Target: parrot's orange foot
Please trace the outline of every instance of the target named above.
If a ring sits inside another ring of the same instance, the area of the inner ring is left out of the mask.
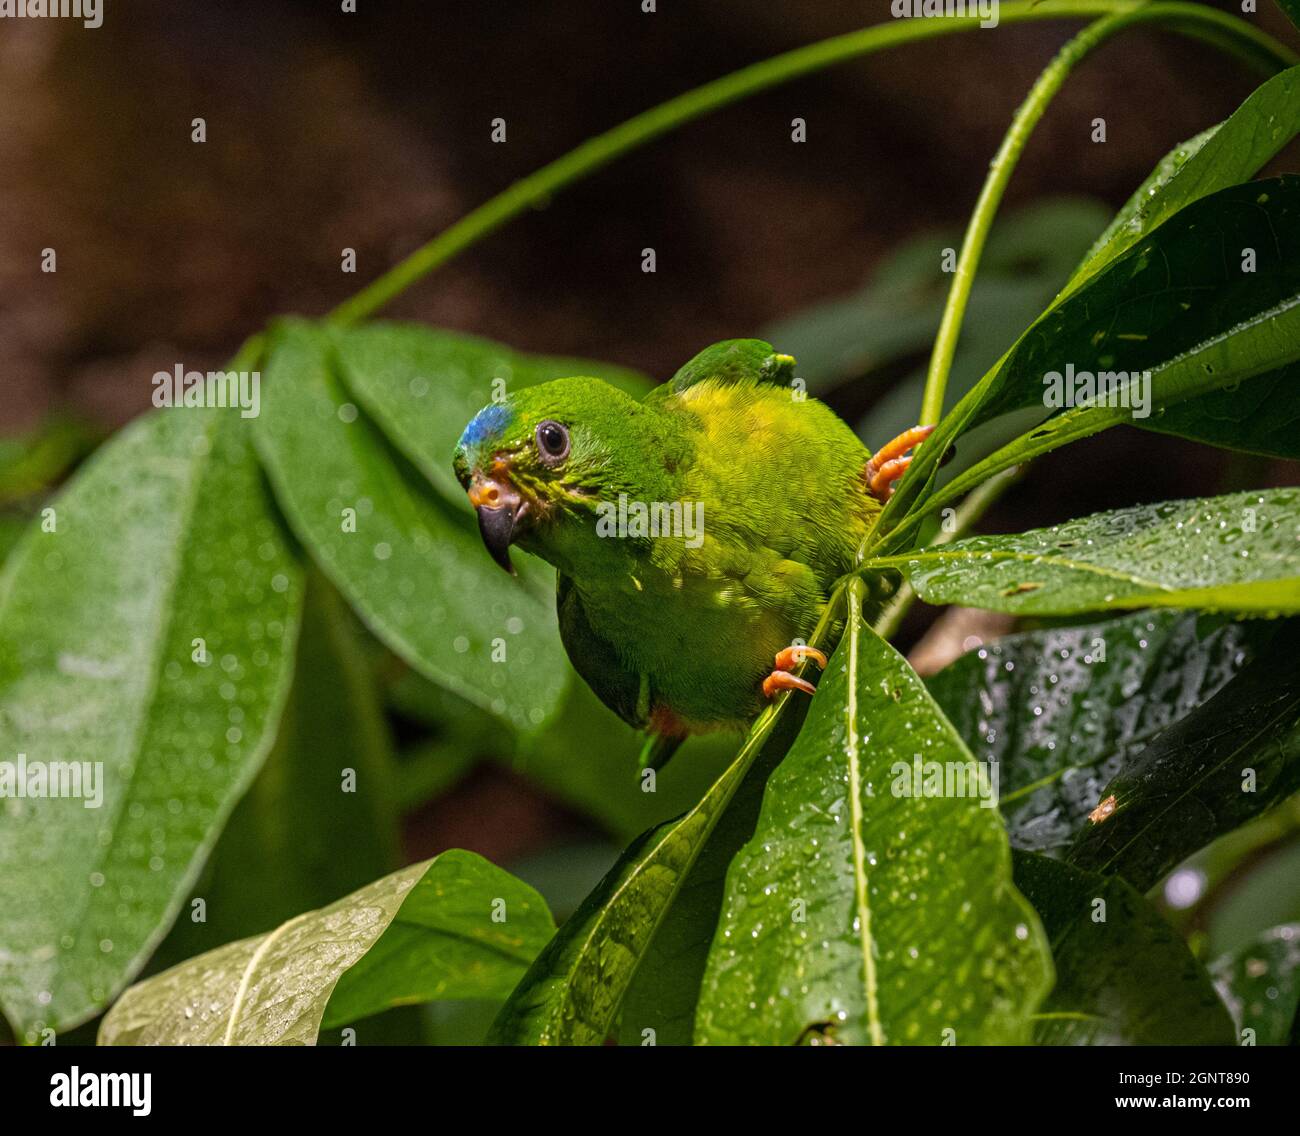
[[[774,668],[779,671],[788,671],[797,666],[807,659],[812,659],[820,669],[825,669],[828,660],[825,654],[816,648],[800,645],[785,648],[776,654],[774,661]]]
[[[912,461],[912,456],[905,456],[909,450],[923,442],[935,430],[933,425],[912,427],[881,447],[866,464],[863,475],[871,494],[882,502],[887,501],[893,492],[893,485],[903,474]]]
[[[771,699],[781,692],[789,690],[798,690],[811,695],[815,694],[816,689],[814,685],[808,681],[783,670],[775,670],[764,679],[762,686],[764,698]]]
[[[822,651],[806,646],[790,646],[777,653],[774,660],[775,670],[764,679],[762,688],[764,696],[769,699],[784,691],[791,690],[798,690],[811,695],[815,693],[815,685],[789,672],[791,668],[797,666],[807,659],[811,659],[823,670],[827,664],[827,657]]]

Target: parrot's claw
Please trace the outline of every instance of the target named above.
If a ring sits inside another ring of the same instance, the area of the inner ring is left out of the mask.
[[[774,660],[774,668],[778,671],[789,671],[807,659],[812,659],[820,669],[825,669],[828,660],[825,654],[816,648],[800,645],[795,645],[784,649],[777,653]]]
[[[811,695],[815,694],[816,689],[814,685],[808,681],[783,670],[775,670],[763,680],[762,688],[765,698],[771,699],[783,691],[798,690]]]
[[[912,461],[912,456],[905,456],[908,450],[920,445],[933,431],[934,425],[913,427],[894,438],[878,450],[865,466],[863,475],[870,493],[882,502],[887,501],[893,492],[893,485],[903,474]]]
[[[763,680],[763,695],[769,699],[786,690],[798,690],[811,695],[815,693],[815,685],[791,673],[790,669],[809,659],[813,660],[819,668],[824,669],[827,664],[827,656],[818,649],[800,645],[785,648],[776,654],[774,661],[775,670]]]

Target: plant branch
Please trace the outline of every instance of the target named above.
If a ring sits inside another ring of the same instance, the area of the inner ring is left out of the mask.
[[[1249,64],[1271,73],[1294,57],[1282,45],[1261,40],[1256,30],[1233,17],[1204,8],[1189,12],[1185,3],[1153,3],[1114,12],[1090,25],[1068,42],[1042,73],[1019,108],[991,164],[966,231],[931,356],[918,424],[936,425],[942,416],[946,387],[976,270],[997,210],[1011,176],[1029,138],[1055,94],[1075,67],[1117,33],[1140,23],[1160,23],[1239,55]]]
[[[553,195],[627,153],[679,127],[751,95],[839,63],[892,47],[980,27],[978,16],[891,21],[801,47],[737,71],[667,101],[599,135],[507,188],[407,257],[336,308],[327,318],[336,324],[351,324],[370,317],[422,278],[523,212],[547,204]],[[1045,19],[1082,18],[1149,12],[1181,33],[1211,42],[1261,68],[1277,69],[1293,58],[1287,48],[1244,21],[1189,2],[1143,4],[1141,0],[1008,0],[1000,6],[999,23],[1008,24]]]

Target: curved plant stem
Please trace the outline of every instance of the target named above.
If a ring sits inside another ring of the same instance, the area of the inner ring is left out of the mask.
[[[1154,3],[1115,12],[1087,27],[1065,45],[1037,80],[1019,109],[994,158],[967,227],[930,360],[919,418],[919,425],[936,425],[942,415],[945,391],[975,273],[995,215],[1013,171],[1030,136],[1051,101],[1073,69],[1101,45],[1121,31],[1140,23],[1157,22],[1233,51],[1242,46],[1236,36],[1243,31],[1235,17],[1226,16],[1204,9],[1194,18],[1183,3]],[[1288,53],[1284,47],[1271,60],[1256,55],[1253,46],[1264,46],[1251,36],[1252,49],[1242,56],[1249,62],[1273,70],[1284,64]]]
[[[894,46],[979,28],[979,16],[894,20],[802,47],[750,66],[678,96],[599,135],[507,188],[407,257],[335,309],[328,318],[337,324],[349,324],[370,317],[429,273],[528,209],[545,205],[555,193],[627,153],[676,128],[755,93],[836,64]],[[1008,0],[1000,5],[999,22],[1005,24],[1045,19],[1082,18],[1150,12],[1147,19],[1165,23],[1183,34],[1206,40],[1265,70],[1276,70],[1291,58],[1288,49],[1244,21],[1190,2],[1144,3],[1140,0]]]

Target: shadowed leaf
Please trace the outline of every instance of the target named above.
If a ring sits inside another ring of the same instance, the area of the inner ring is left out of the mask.
[[[1034,1026],[1034,1040],[1039,1045],[1227,1045],[1233,1042],[1232,1023],[1206,972],[1188,950],[1186,943],[1134,889],[1121,880],[1094,875],[1038,855],[1015,853],[1015,881],[1039,913],[1050,941],[1058,979]]]
[[[1114,804],[1105,817],[1081,831],[1069,854],[1069,861],[1087,869],[1119,875],[1144,891],[1181,860],[1300,788],[1300,621],[1289,621],[1255,660],[1201,706],[1158,736],[1101,791]]]
[[[1271,623],[1224,624],[1194,614],[1148,611],[1099,623],[1013,634],[968,653],[927,681],[932,694],[977,758],[1000,763],[999,803],[1014,847],[1046,853],[1066,848],[1087,822],[1087,817],[1105,797],[1104,786],[1154,738],[1216,693],[1250,658],[1273,630]]]

